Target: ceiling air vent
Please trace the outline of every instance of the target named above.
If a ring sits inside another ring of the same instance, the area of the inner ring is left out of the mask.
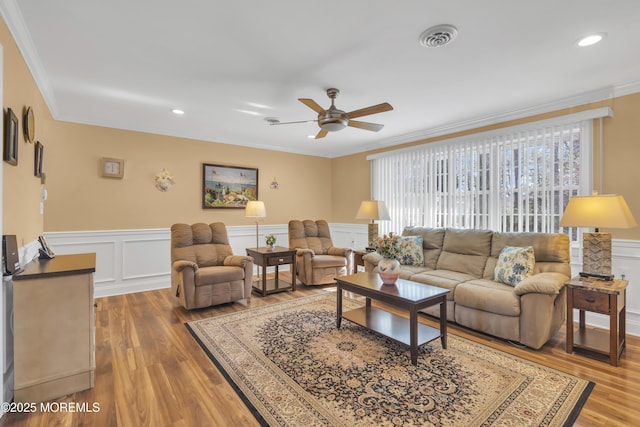
[[[424,31],[419,37],[419,41],[422,46],[431,48],[444,46],[455,39],[458,31],[454,26],[445,24],[432,27]]]

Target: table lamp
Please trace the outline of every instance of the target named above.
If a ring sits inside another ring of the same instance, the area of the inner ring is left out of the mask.
[[[256,230],[256,250],[259,246],[258,239],[258,224],[259,218],[262,218],[266,217],[266,212],[264,202],[260,201],[248,201],[245,208],[245,217],[255,218]]]
[[[614,280],[611,271],[611,234],[606,232],[600,232],[598,228],[631,228],[637,226],[636,221],[622,196],[617,194],[605,195],[594,194],[590,196],[575,196],[570,199],[559,224],[563,227],[594,227],[596,232],[584,232],[583,237],[583,271],[579,274],[584,277],[593,277],[605,280]]]
[[[369,200],[367,201],[362,201],[358,211],[356,215],[356,219],[366,219],[371,221],[368,225],[368,246],[372,248],[374,239],[378,236],[378,224],[375,223],[376,220],[391,220],[385,204],[383,201]]]

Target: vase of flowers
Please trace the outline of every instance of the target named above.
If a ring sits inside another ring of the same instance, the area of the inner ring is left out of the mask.
[[[378,273],[384,285],[394,285],[400,274],[400,264],[397,258],[401,255],[402,248],[401,245],[401,239],[392,232],[387,235],[386,234],[382,237],[376,237],[374,240],[376,251],[384,258],[378,262]]]
[[[276,236],[275,236],[271,234],[267,234],[266,236],[265,234],[265,240],[267,247],[267,249],[271,251],[275,250]]]

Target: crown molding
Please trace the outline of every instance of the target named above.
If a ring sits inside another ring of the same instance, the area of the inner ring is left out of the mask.
[[[53,90],[49,80],[40,61],[37,51],[26,26],[16,0],[0,0],[0,12],[5,22],[37,85],[54,119],[58,117],[58,111]]]

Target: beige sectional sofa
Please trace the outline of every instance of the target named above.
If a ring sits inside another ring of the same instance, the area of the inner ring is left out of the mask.
[[[401,278],[449,289],[447,305],[447,319],[472,329],[537,349],[541,347],[559,330],[566,316],[565,290],[564,285],[571,275],[569,237],[564,234],[494,232],[486,230],[469,230],[445,228],[409,227],[402,231],[402,236],[423,236],[424,266],[401,265]],[[535,263],[532,274],[513,286],[495,281],[494,273],[499,254],[505,246],[518,247],[533,246]],[[364,258],[366,271],[374,271],[381,256],[376,253],[368,253]],[[439,312],[436,307],[424,311],[437,317]]]

